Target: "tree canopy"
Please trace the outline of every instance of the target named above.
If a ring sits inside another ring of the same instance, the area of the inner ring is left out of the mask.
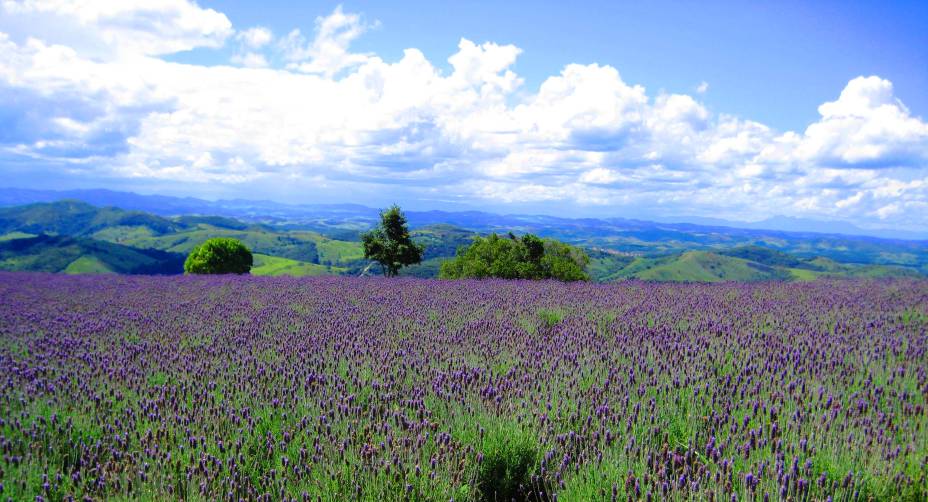
[[[253,264],[253,257],[251,251],[237,239],[229,238],[212,238],[195,247],[188,256],[184,264],[184,272],[190,274],[245,274],[249,272]]]
[[[410,236],[405,216],[396,204],[381,212],[381,221],[379,226],[362,235],[362,239],[365,258],[376,261],[380,264],[385,276],[396,276],[401,267],[421,262],[424,251],[424,246],[414,243]]]
[[[486,278],[491,277],[511,279],[555,279],[564,281],[589,280],[589,276],[585,270],[589,262],[588,256],[580,249],[552,239],[542,239],[532,234],[526,234],[519,238],[511,233],[507,236],[503,237],[494,233],[486,237],[477,237],[469,247],[459,247],[456,258],[443,262],[440,272],[440,278]]]

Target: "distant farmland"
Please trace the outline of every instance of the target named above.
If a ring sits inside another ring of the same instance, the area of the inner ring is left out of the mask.
[[[659,500],[664,499],[925,500],[928,490],[928,281],[907,279],[820,281],[797,283],[656,284],[632,281],[613,285],[543,282],[354,278],[74,276],[0,272],[0,470],[2,499],[228,500],[494,500]],[[290,266],[266,260],[264,266]]]

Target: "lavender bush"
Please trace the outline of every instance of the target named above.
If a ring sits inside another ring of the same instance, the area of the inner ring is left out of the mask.
[[[582,283],[325,278],[59,276],[36,274],[0,274],[0,498],[15,500],[117,499],[128,500],[493,500],[504,488],[514,498],[533,500],[650,500],[683,499],[746,500],[924,500],[928,494],[928,282],[913,280],[701,285],[629,283],[602,286]]]

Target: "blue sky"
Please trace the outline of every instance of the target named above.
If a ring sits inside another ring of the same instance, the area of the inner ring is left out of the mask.
[[[878,75],[893,82],[896,94],[916,115],[927,116],[928,102],[928,2],[779,1],[775,2],[611,2],[510,2],[488,1],[446,2],[422,1],[386,2],[282,2],[214,1],[200,3],[225,12],[234,24],[261,24],[283,34],[295,27],[311,28],[317,15],[342,5],[345,11],[360,12],[367,18],[381,23],[354,44],[359,51],[373,51],[389,60],[400,59],[403,49],[416,46],[433,62],[448,67],[444,59],[455,51],[460,38],[514,44],[524,51],[512,68],[533,88],[568,63],[597,63],[615,66],[626,80],[656,91],[691,93],[705,80],[711,87],[702,100],[714,110],[751,118],[781,129],[802,129],[817,118],[816,107],[831,98],[855,75]],[[202,53],[183,58],[201,63],[222,61]]]
[[[653,218],[696,216],[755,221],[776,215],[849,221],[866,227],[928,230],[928,5],[924,2],[530,2],[263,2],[95,0],[78,9],[73,1],[14,1],[0,3],[0,170],[10,186],[52,188],[99,187],[210,198],[241,197],[297,202],[358,202],[376,206],[396,201],[409,207]]]

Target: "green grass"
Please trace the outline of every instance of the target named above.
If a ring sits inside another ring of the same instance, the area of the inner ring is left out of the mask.
[[[653,258],[639,257],[619,270],[606,275],[600,275],[601,280],[637,279],[664,282],[705,282],[783,280],[810,281],[822,277],[885,277],[914,276],[919,273],[914,269],[896,266],[840,263],[827,258],[800,259],[780,252],[770,252],[769,256],[755,250],[751,254],[741,248],[717,252],[689,251],[679,254]],[[758,257],[760,262],[729,254],[737,254],[750,257]]]
[[[363,260],[364,256],[363,248],[360,242],[344,241],[329,239],[315,234],[300,232],[298,235],[311,239],[315,242],[319,255],[319,259],[321,263],[342,264],[346,264],[352,261]]]
[[[701,251],[690,251],[677,255],[660,258],[638,258],[611,278],[633,278],[652,281],[689,282],[750,281],[778,279],[786,278],[786,273],[776,268],[763,265],[739,258]]]
[[[799,281],[809,281],[814,280],[820,276],[820,274],[814,271],[806,269],[792,268],[788,268],[789,273],[791,274],[793,279]]]
[[[545,327],[551,327],[561,322],[566,315],[564,309],[542,308],[537,311],[538,318]]]
[[[104,263],[97,258],[92,256],[82,256],[71,262],[62,272],[69,274],[100,274],[107,273],[111,274],[116,272],[112,270]]]
[[[303,262],[295,260],[255,253],[254,256],[254,264],[251,270],[251,275],[266,276],[278,276],[282,275],[299,276],[316,276],[337,273],[339,269],[335,269],[322,265]]]
[[[482,459],[478,465],[476,486],[483,501],[511,500],[520,498],[523,489],[531,487],[531,477],[536,471],[539,458],[540,448],[534,432],[510,420],[499,419],[492,422],[483,436],[480,452]]]

